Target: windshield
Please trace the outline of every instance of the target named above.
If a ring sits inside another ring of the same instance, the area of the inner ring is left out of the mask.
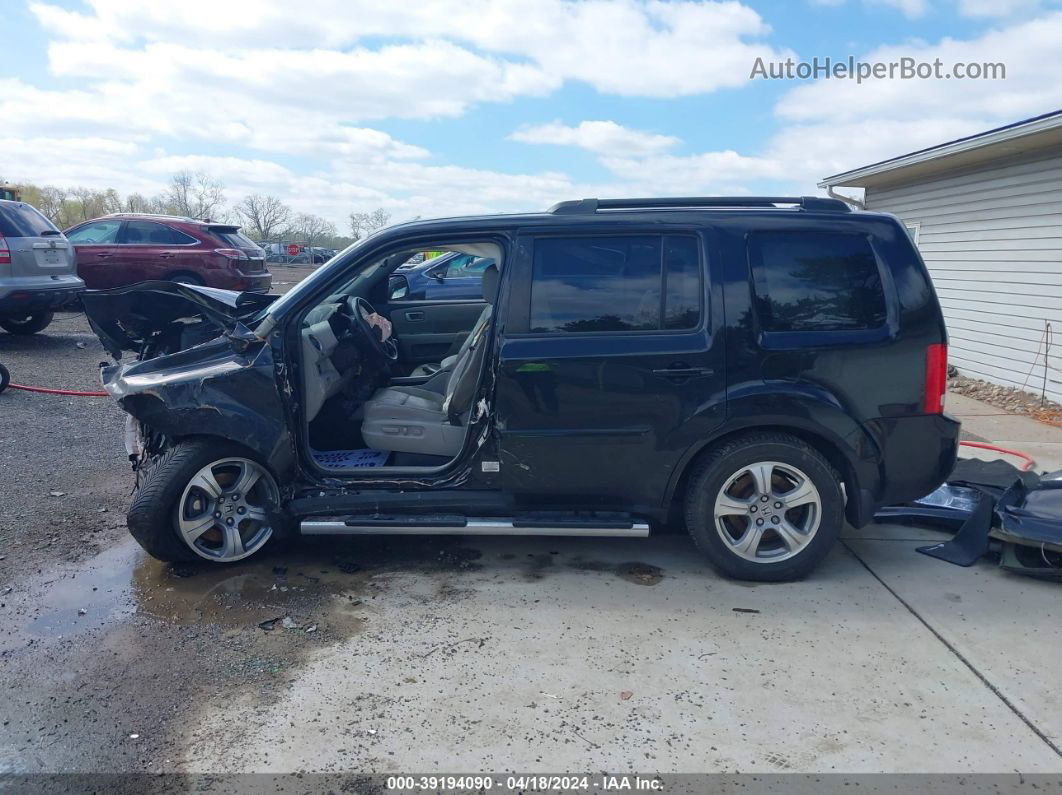
[[[375,235],[371,235],[353,243],[329,261],[329,265],[320,267],[267,307],[259,317],[265,317],[290,305],[298,302],[303,294],[313,292],[319,284],[326,282],[336,273],[335,268],[341,267],[340,262],[372,240]]]

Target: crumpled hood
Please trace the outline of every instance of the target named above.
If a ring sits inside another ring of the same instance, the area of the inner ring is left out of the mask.
[[[212,327],[215,335],[225,334],[243,338],[251,333],[243,324],[280,296],[236,291],[162,281],[151,281],[109,290],[90,290],[83,293],[81,299],[91,327],[106,348],[117,359],[123,350],[141,352],[151,339],[176,329],[205,324]]]

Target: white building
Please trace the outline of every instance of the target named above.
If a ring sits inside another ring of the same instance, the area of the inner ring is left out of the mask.
[[[928,266],[946,318],[950,340],[949,360],[964,375],[1040,393],[1046,381],[1047,397],[1062,403],[1062,112],[1058,111],[825,178],[818,187],[863,187],[865,208],[896,214],[908,228]]]

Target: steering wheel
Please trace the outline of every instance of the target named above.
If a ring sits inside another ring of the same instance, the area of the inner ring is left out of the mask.
[[[348,300],[348,310],[362,347],[371,351],[388,361],[396,361],[398,357],[398,349],[393,335],[383,342],[381,330],[371,325],[368,320],[369,316],[377,313],[369,302],[359,296],[351,296]]]

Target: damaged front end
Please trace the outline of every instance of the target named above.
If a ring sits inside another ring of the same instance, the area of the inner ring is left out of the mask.
[[[277,473],[287,472],[294,464],[294,448],[278,386],[277,362],[258,316],[276,297],[165,282],[148,282],[108,291],[87,291],[82,299],[90,325],[117,363],[100,365],[102,386],[136,422],[126,432],[126,442],[135,465],[162,453],[174,440],[203,435],[229,440],[248,448]],[[124,352],[136,353],[135,361],[121,362]]]

